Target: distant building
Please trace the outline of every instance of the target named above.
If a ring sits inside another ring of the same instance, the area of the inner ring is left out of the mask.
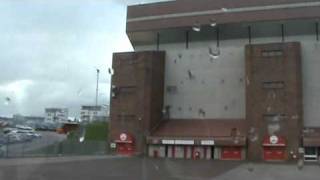
[[[19,114],[15,114],[15,116],[14,114],[12,118],[15,124],[16,123],[20,123],[24,124],[25,123],[29,124],[40,123],[44,122],[45,118],[44,117],[32,116],[24,116]]]
[[[1,117],[0,115],[0,121],[4,121],[7,122],[12,121],[12,118],[8,117]]]
[[[32,116],[24,116],[24,119],[27,121],[31,121],[35,122],[40,123],[45,121],[45,118],[44,117]]]
[[[14,114],[12,117],[12,121],[17,123],[22,122],[24,122],[24,117],[22,115],[18,114]]]
[[[0,128],[2,128],[8,126],[11,121],[12,123],[12,118],[4,117],[0,117]]]
[[[81,106],[81,120],[85,122],[102,121],[106,121],[107,119],[107,109],[101,106]]]
[[[66,108],[46,108],[45,111],[45,121],[48,122],[60,122],[67,121],[68,119],[68,109]]]
[[[41,124],[44,123],[45,119],[44,117],[32,116],[24,116],[24,122],[23,124],[27,125],[34,128],[38,127],[40,123]]]

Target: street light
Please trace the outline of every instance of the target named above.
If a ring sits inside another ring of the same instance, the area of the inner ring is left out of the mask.
[[[99,76],[100,70],[98,69],[96,69],[97,75],[96,91],[96,95],[95,104],[96,108],[98,105],[98,98],[99,84]]]

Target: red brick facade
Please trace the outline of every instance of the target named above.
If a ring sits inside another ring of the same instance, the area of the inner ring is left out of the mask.
[[[114,74],[112,78],[111,101],[111,118],[110,137],[113,142],[118,138],[121,133],[131,134],[135,140],[135,150],[137,154],[145,152],[145,137],[149,135],[152,129],[158,125],[161,118],[162,108],[163,104],[164,64],[165,52],[151,52],[117,53],[113,55],[113,66]]]

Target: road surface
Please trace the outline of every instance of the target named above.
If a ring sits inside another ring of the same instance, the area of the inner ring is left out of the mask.
[[[186,160],[157,159],[141,158],[125,158],[102,156],[100,157],[70,157],[26,159],[12,159],[0,161],[0,179],[13,180],[55,180],[59,179],[94,180],[235,180],[233,179],[256,180],[315,180],[319,179],[320,169],[320,165],[307,165],[300,171],[295,164],[249,164],[245,162],[219,161],[210,161],[202,160],[198,161]]]

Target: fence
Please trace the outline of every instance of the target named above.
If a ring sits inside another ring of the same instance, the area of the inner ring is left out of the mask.
[[[66,156],[90,155],[100,155],[107,154],[109,150],[107,141],[85,141],[81,142],[74,140],[65,140],[61,142],[57,142],[49,144],[39,144],[27,142],[18,143],[2,145],[0,148],[0,157],[5,158],[33,157]]]

